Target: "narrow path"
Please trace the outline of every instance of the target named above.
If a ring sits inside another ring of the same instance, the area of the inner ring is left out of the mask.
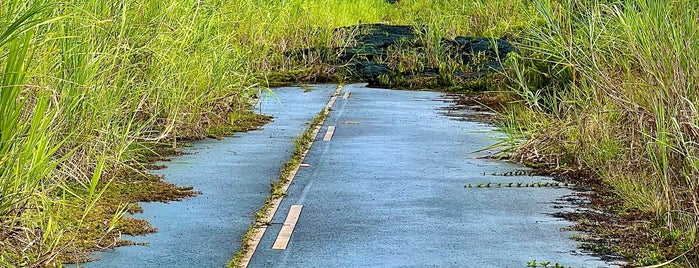
[[[274,116],[274,121],[264,126],[262,130],[239,134],[221,141],[211,140],[196,142],[194,147],[186,149],[188,153],[165,163],[167,168],[156,172],[164,175],[164,180],[180,185],[193,185],[195,190],[204,192],[199,196],[172,203],[143,203],[144,213],[134,216],[148,220],[159,232],[142,237],[127,237],[137,242],[147,242],[148,246],[125,246],[95,254],[102,260],[81,265],[85,267],[223,267],[232,257],[238,249],[240,239],[253,222],[254,214],[262,205],[270,190],[270,181],[278,178],[281,167],[294,150],[293,139],[307,129],[308,124],[325,105],[335,90],[335,85],[313,86],[313,91],[304,93],[300,88],[281,88],[274,91],[275,97],[264,98],[260,108],[262,113]]]
[[[366,88],[361,85],[348,85],[343,90],[344,97],[338,99],[305,160],[308,165],[301,168],[254,254],[248,267],[526,267],[529,260],[557,262],[569,267],[610,267],[607,263],[580,252],[569,238],[571,233],[559,230],[571,223],[553,217],[555,201],[572,193],[567,188],[464,188],[466,184],[509,182],[551,182],[547,177],[506,177],[489,175],[520,169],[514,164],[477,159],[474,152],[491,144],[492,128],[480,123],[457,121],[442,115],[438,109],[444,106],[439,93],[383,90]],[[284,249],[272,249],[283,226],[288,226],[281,236],[289,239]],[[287,217],[292,205],[296,205],[292,217]]]

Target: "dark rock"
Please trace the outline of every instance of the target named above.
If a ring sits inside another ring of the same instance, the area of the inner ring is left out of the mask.
[[[514,48],[505,39],[494,39],[479,37],[459,37],[441,40],[438,53],[439,66],[430,66],[435,61],[428,61],[427,52],[433,53],[434,49],[428,47],[424,40],[427,32],[424,27],[400,25],[364,24],[355,26],[339,28],[334,31],[335,36],[344,36],[348,47],[336,48],[314,48],[291,52],[286,55],[301,59],[315,57],[332,66],[338,66],[337,70],[353,81],[364,81],[375,87],[416,86],[450,86],[461,81],[482,77],[494,72],[502,72],[504,68],[501,63]],[[466,73],[460,69],[473,70]],[[465,68],[454,67],[463,65]]]
[[[340,61],[346,61],[351,59],[366,60],[370,61],[383,56],[387,56],[389,47],[394,47],[402,45],[412,44],[418,40],[417,29],[412,26],[397,26],[378,24],[363,24],[363,25],[339,28],[335,30],[335,35],[346,36],[352,39],[350,43],[355,43],[356,45],[352,47],[345,48],[340,55]]]
[[[400,42],[403,42],[407,43],[417,41],[416,28],[412,26],[400,26],[376,24],[369,24],[360,27],[360,32],[356,39],[359,45],[362,45],[370,47],[385,49]]]
[[[362,77],[373,78],[377,77],[382,74],[390,72],[392,70],[385,64],[383,64],[370,61],[365,61],[361,62],[358,62],[356,66],[356,67],[359,71]]]

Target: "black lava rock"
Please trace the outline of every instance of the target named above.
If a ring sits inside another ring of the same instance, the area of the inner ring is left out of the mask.
[[[334,66],[342,66],[338,69],[352,80],[368,82],[370,86],[385,87],[393,86],[385,83],[386,77],[398,77],[402,80],[409,79],[419,79],[428,80],[432,77],[443,77],[448,74],[459,79],[471,79],[481,77],[493,72],[503,71],[502,62],[508,54],[514,51],[512,45],[503,39],[494,39],[479,37],[457,37],[453,39],[440,39],[440,57],[448,59],[466,67],[459,70],[441,69],[436,66],[429,66],[428,57],[428,45],[424,42],[427,32],[424,27],[401,25],[369,24],[360,25],[335,29],[335,36],[344,36],[349,47],[333,48],[313,48],[286,53],[298,57],[319,57],[325,62]],[[402,64],[400,57],[410,58],[409,64]],[[383,74],[385,79],[379,79]],[[465,69],[470,71],[461,71]]]

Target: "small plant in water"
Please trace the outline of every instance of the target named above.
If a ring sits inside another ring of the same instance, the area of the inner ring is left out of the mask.
[[[302,85],[301,86],[301,87],[305,93],[312,92],[314,89],[305,84],[304,84]]]

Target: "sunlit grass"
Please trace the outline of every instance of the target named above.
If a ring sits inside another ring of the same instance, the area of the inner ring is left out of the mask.
[[[699,25],[696,19],[699,11],[696,1],[610,1],[588,2],[572,1],[534,1],[537,11],[544,19],[544,25],[529,28],[521,37],[522,60],[511,62],[510,76],[513,82],[511,89],[529,109],[519,109],[510,114],[509,128],[516,126],[527,130],[532,138],[514,154],[520,159],[540,160],[543,156],[547,165],[558,168],[591,170],[607,184],[621,201],[620,213],[640,212],[654,219],[652,226],[659,233],[650,236],[666,245],[665,253],[684,254],[677,261],[690,265],[698,259],[696,252],[686,251],[698,243],[695,236],[699,214],[698,204],[697,155],[699,132],[697,89],[699,77],[696,71],[696,58],[699,53],[696,43]],[[643,264],[657,264],[661,259],[639,256]],[[651,256],[658,252],[635,253]],[[677,234],[666,240],[666,234]]]

